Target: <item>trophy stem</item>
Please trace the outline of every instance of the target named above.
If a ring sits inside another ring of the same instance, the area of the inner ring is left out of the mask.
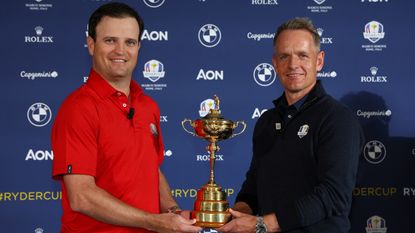
[[[214,141],[210,143],[210,144],[207,148],[210,154],[210,173],[209,184],[213,185],[215,184],[214,179],[214,171],[215,157],[216,159],[215,152],[218,151],[219,151],[219,147],[216,145],[216,141]]]

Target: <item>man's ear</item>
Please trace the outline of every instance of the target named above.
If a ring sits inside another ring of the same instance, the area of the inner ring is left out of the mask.
[[[90,55],[93,56],[94,52],[95,42],[93,38],[89,36],[87,38],[87,42],[88,50]]]
[[[317,72],[322,70],[322,69],[324,65],[324,51],[320,51],[317,55],[316,68]]]
[[[275,71],[278,76],[277,62],[276,59],[277,59],[275,54],[273,54],[272,57],[272,63]]]

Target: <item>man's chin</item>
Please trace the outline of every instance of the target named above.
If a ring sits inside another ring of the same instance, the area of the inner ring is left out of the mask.
[[[121,72],[113,72],[111,73],[112,77],[117,78],[121,78],[119,79],[127,77],[131,77],[131,74],[129,72],[123,71]]]

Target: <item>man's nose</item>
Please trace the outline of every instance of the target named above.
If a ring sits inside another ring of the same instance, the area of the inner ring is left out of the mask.
[[[119,42],[118,41],[115,45],[114,51],[119,54],[123,54],[125,50],[125,45],[123,43]]]
[[[298,57],[294,56],[292,56],[289,58],[288,65],[289,63],[289,67],[294,68],[298,67],[299,63],[299,61]]]

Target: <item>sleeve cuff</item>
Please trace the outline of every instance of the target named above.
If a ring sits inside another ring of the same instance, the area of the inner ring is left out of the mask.
[[[237,202],[243,202],[247,203],[252,210],[253,212],[253,214],[257,214],[258,210],[257,206],[257,202],[256,197],[246,194],[239,193],[236,198],[235,200],[235,204]]]
[[[275,213],[279,224],[282,231],[289,231],[298,227],[301,226],[301,217],[297,210],[295,203],[288,203],[284,205],[283,205],[279,208],[277,208]]]

